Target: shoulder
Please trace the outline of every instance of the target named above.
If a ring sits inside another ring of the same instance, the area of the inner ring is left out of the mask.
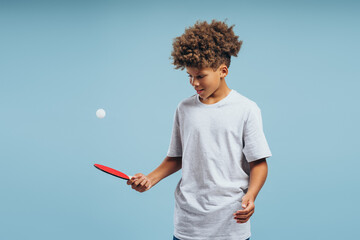
[[[253,100],[234,90],[234,98],[233,98],[236,104],[242,107],[247,112],[253,111],[256,110],[260,110],[260,109],[256,102]]]

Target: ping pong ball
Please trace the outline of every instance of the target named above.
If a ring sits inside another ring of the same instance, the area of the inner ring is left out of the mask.
[[[106,113],[104,109],[98,109],[96,112],[96,116],[101,119],[105,117]]]

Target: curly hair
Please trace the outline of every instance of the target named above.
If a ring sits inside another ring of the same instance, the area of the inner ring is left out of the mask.
[[[192,27],[186,28],[184,34],[173,39],[173,50],[171,54],[173,60],[172,64],[175,65],[175,69],[179,69],[184,70],[185,67],[205,68],[210,67],[215,71],[221,64],[225,64],[229,68],[231,60],[231,56],[237,56],[243,42],[238,40],[239,37],[234,34],[233,29],[234,25],[228,27],[225,22],[216,21],[214,18],[210,24],[205,21],[202,22],[198,20]]]

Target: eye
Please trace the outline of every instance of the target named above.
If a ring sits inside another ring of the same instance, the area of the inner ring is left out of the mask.
[[[199,76],[196,78],[200,78],[198,79],[205,77],[203,76]],[[193,76],[189,75],[187,76],[190,78]]]

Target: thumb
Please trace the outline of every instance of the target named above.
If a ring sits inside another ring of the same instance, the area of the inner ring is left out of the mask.
[[[129,176],[129,180],[127,182],[128,185],[130,185],[134,182],[136,182],[134,181],[138,178],[137,177],[136,175],[132,176]]]
[[[242,199],[242,207],[245,209],[247,206],[249,202],[249,200],[245,197],[243,198]]]

